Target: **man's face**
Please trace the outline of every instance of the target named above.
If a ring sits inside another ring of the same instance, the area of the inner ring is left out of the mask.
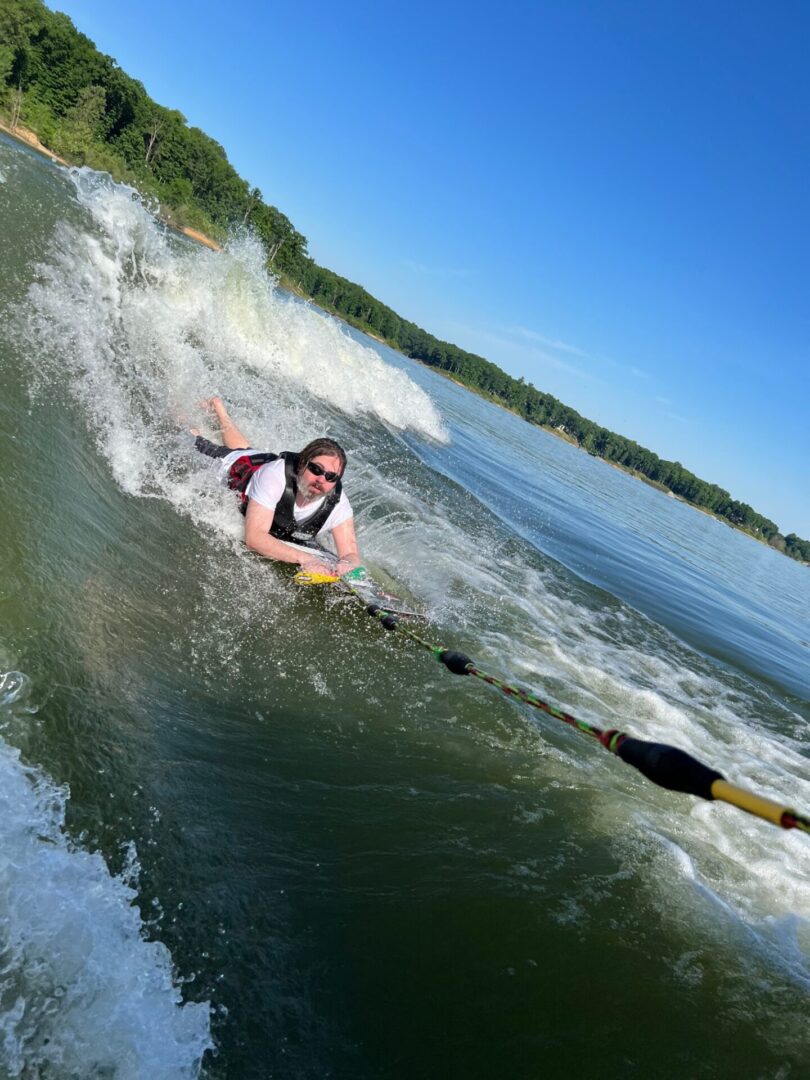
[[[322,497],[331,491],[334,487],[336,480],[329,481],[323,473],[333,473],[339,476],[341,469],[341,461],[336,455],[317,455],[298,475],[298,488],[303,497],[308,500]],[[315,471],[311,470],[310,465],[315,465]],[[320,470],[320,475],[315,474]]]

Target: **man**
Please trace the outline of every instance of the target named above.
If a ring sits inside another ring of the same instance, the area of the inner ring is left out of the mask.
[[[346,466],[346,454],[336,442],[325,438],[313,440],[297,454],[263,454],[251,449],[246,438],[233,422],[220,398],[214,396],[206,404],[218,418],[224,445],[211,444],[196,428],[190,432],[196,436],[196,447],[202,453],[222,460],[229,486],[240,492],[245,520],[245,542],[250,549],[267,558],[298,565],[314,574],[344,575],[361,567],[350,502],[342,489],[341,479]],[[337,565],[331,554],[316,541],[331,534],[337,556]]]

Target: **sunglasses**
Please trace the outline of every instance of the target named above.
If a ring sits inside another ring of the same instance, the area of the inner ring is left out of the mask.
[[[340,474],[336,472],[326,470],[315,462],[308,462],[306,468],[315,476],[322,476],[328,483],[334,483],[340,478]]]

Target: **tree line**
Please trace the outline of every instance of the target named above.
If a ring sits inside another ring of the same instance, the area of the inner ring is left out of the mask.
[[[21,124],[33,130],[46,146],[70,162],[105,170],[159,202],[170,222],[199,229],[223,240],[236,224],[248,226],[260,236],[275,267],[282,272],[295,268],[306,253],[306,240],[279,209],[264,202],[260,191],[238,176],[222,146],[198,128],[189,126],[181,112],[154,103],[141,83],[122,71],[114,59],[101,53],[85,35],[79,33],[66,15],[51,11],[39,0],[0,0],[0,107],[11,127]]]
[[[357,284],[317,264],[308,254],[306,239],[280,210],[264,201],[263,194],[236,173],[222,146],[175,111],[153,102],[140,82],[123,72],[114,59],[101,53],[62,13],[50,11],[40,0],[0,0],[0,110],[13,130],[19,124],[33,130],[44,144],[70,162],[105,170],[160,203],[163,216],[173,224],[195,228],[222,240],[238,226],[250,228],[264,244],[268,266],[283,282],[359,328],[378,336],[395,348],[519,414],[529,422],[558,432],[590,453],[621,466],[763,540],[792,557],[810,563],[810,543],[793,534],[782,536],[776,524],[716,485],[700,479],[678,462],[667,461],[635,442],[589,420],[524,379],[514,379],[492,362],[437,338],[401,316]]]

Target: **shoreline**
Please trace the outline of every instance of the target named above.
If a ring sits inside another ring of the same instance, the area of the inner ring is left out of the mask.
[[[737,525],[707,508],[697,505],[658,482],[627,466],[589,452],[575,438],[564,431],[528,420],[509,406],[485,394],[481,394],[452,376],[447,372],[431,368],[456,385],[506,411],[537,428],[567,443],[580,451],[610,467],[615,469],[696,511],[754,540],[767,548],[792,559],[787,553],[772,545],[765,539]],[[791,559],[801,565],[810,567],[810,563],[801,560]]]
[[[12,138],[45,157],[52,162],[67,168],[73,167],[70,163],[43,144],[32,130],[20,125],[13,129],[4,121],[0,118],[0,130]],[[200,231],[189,226],[175,225],[170,218],[156,215],[161,222],[174,231],[182,234],[215,251],[222,251],[222,245]]]
[[[35,132],[18,124],[13,130],[4,120],[0,119],[0,130],[16,140],[46,157],[52,162],[70,168],[70,163],[44,145],[39,139]]]
[[[198,230],[188,226],[175,226],[171,221],[161,218],[160,220],[170,228],[201,244],[214,251],[221,252],[224,248],[218,243]]]
[[[16,141],[40,154],[52,163],[68,168],[74,167],[71,163],[61,157],[42,143],[34,131],[19,124],[13,129],[0,117],[0,130]],[[223,246],[201,231],[192,227],[174,223],[169,215],[156,214],[154,216],[169,229],[190,239],[215,252],[223,252]],[[312,304],[324,313],[363,333],[374,340],[398,351],[396,347],[371,331],[361,326],[357,326],[336,312],[329,311],[304,293],[291,282],[283,282],[282,286]]]

